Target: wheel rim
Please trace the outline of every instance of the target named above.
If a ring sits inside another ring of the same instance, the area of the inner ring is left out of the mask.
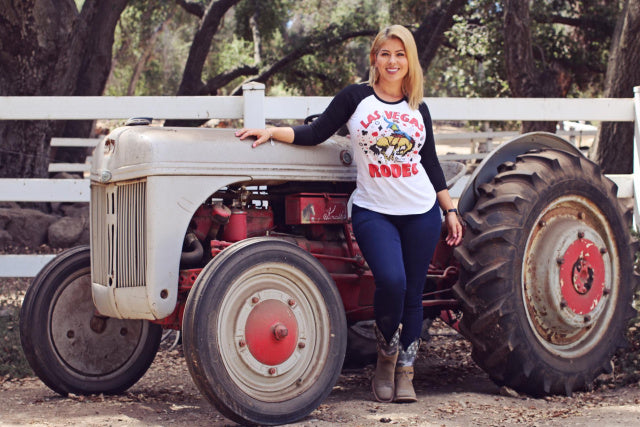
[[[57,357],[70,371],[83,377],[108,377],[116,374],[131,361],[135,361],[140,348],[139,344],[145,331],[144,322],[139,320],[122,320],[97,316],[92,300],[90,271],[87,269],[69,277],[66,283],[58,288],[51,306],[49,328],[49,334],[53,348]]]
[[[534,223],[526,245],[522,271],[523,295],[529,323],[539,342],[550,352],[561,357],[578,357],[587,353],[603,339],[614,311],[619,287],[619,270],[614,260],[618,259],[614,234],[606,217],[594,202],[584,197],[573,195],[557,199],[546,207]]]
[[[331,337],[329,315],[322,295],[313,281],[304,273],[293,266],[281,263],[263,263],[247,270],[231,284],[221,304],[222,309],[218,315],[218,334],[222,359],[232,381],[245,393],[256,399],[267,402],[278,402],[291,399],[301,394],[314,384],[326,361]]]

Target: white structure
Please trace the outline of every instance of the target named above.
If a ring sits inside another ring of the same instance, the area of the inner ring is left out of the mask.
[[[261,84],[254,83],[244,86],[244,97],[0,97],[0,120],[46,120],[123,119],[142,116],[164,119],[244,119],[245,124],[252,127],[263,126],[268,120],[301,119],[324,110],[330,101],[331,97],[264,97],[265,86]],[[630,121],[635,123],[634,174],[609,176],[619,185],[619,197],[635,197],[635,219],[637,224],[639,219],[640,167],[639,158],[640,126],[640,87],[636,87],[634,98],[559,99],[447,98],[426,98],[434,120],[527,121]],[[89,179],[72,180],[39,179],[0,179],[0,201],[26,201],[89,202]],[[54,256],[48,255],[1,255],[0,260],[0,277],[32,277]],[[51,171],[85,171],[86,165],[52,165]],[[57,139],[51,144],[89,146],[95,144],[97,140],[64,141]],[[482,155],[474,154],[466,156],[482,157]]]

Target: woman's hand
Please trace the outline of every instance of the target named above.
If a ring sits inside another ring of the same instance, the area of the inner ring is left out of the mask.
[[[462,230],[462,226],[458,217],[457,212],[448,212],[445,216],[445,220],[447,227],[448,231],[447,235],[445,239],[446,243],[451,246],[455,246],[459,245],[462,240],[463,235]]]
[[[252,136],[256,138],[252,145],[253,149],[254,148],[264,143],[270,141],[273,145],[272,132],[268,129],[250,129],[242,128],[244,129],[236,130],[235,134],[239,139],[243,140],[248,137]]]
[[[462,240],[463,228],[449,193],[446,188],[436,193],[439,205],[444,212],[444,218],[448,231],[447,235],[445,239],[446,243],[451,246],[458,246]]]

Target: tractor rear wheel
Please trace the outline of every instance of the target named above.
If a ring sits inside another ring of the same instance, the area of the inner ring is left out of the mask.
[[[94,306],[91,293],[90,251],[87,245],[66,250],[48,263],[35,278],[26,293],[20,315],[20,330],[22,346],[27,360],[38,377],[50,388],[60,394],[113,394],[122,392],[137,382],[149,368],[155,356],[160,342],[162,331],[161,327],[144,320],[117,319],[100,316]]]
[[[331,391],[340,374],[345,352],[347,328],[343,304],[334,282],[324,267],[309,253],[290,243],[272,238],[253,238],[236,243],[215,257],[202,271],[188,297],[183,318],[183,345],[185,356],[192,378],[202,393],[227,417],[241,424],[282,424],[297,421],[315,409]]]
[[[617,202],[615,184],[602,175],[598,166],[581,156],[553,150],[530,152],[502,165],[492,182],[480,186],[478,200],[473,210],[466,214],[467,230],[463,245],[454,252],[462,265],[460,280],[454,287],[463,309],[461,330],[473,343],[473,358],[495,382],[535,396],[564,393],[570,396],[573,391],[588,388],[597,376],[612,369],[611,359],[615,351],[626,344],[625,334],[628,321],[634,312],[631,305],[635,285],[633,273],[633,251],[630,247],[630,233]]]

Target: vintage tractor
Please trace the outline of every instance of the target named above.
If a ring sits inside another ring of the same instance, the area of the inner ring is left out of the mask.
[[[182,330],[185,359],[196,386],[225,416],[244,424],[280,424],[300,420],[316,408],[331,391],[343,367],[349,330],[362,336],[373,316],[374,280],[352,234],[349,219],[349,195],[354,189],[355,173],[348,142],[338,136],[316,147],[266,144],[254,149],[248,141],[239,141],[230,130],[155,127],[140,119],[111,133],[94,151],[91,173],[91,247],[77,247],[60,254],[38,274],[26,295],[21,316],[22,344],[32,368],[47,386],[61,394],[120,393],[141,378],[154,359],[163,328]],[[440,242],[425,278],[424,318],[440,316],[472,341],[474,359],[495,382],[535,396],[571,392],[588,387],[599,374],[611,371],[611,357],[625,342],[626,323],[633,313],[631,305],[635,284],[629,223],[618,204],[615,185],[571,144],[551,134],[536,133],[521,136],[495,150],[476,168],[458,202],[466,224],[464,243],[455,250]]]

